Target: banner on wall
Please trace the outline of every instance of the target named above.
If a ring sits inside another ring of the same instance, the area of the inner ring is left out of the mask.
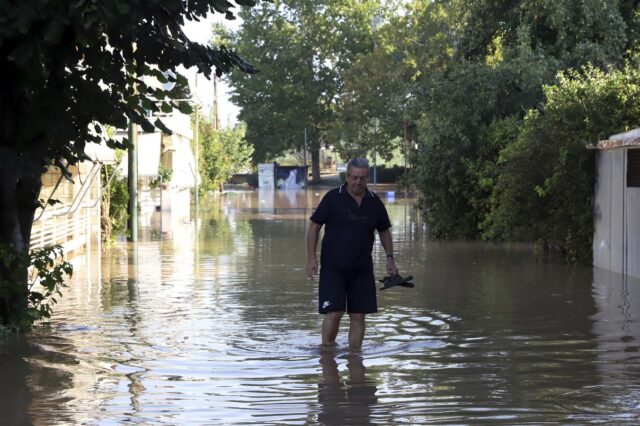
[[[283,190],[296,189],[302,189],[306,186],[305,176],[307,167],[303,166],[278,166],[276,169],[276,188]]]

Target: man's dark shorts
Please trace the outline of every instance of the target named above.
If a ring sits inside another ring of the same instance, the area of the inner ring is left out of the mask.
[[[345,270],[326,268],[321,268],[319,284],[319,313],[324,314],[331,312],[338,311],[352,313],[363,313],[365,314],[377,312],[377,306],[375,280],[374,275],[372,270]]]

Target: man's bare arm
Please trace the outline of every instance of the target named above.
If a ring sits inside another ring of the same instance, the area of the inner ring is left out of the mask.
[[[385,230],[379,232],[380,240],[381,244],[383,247],[387,256],[386,268],[388,275],[394,275],[398,274],[398,269],[395,263],[395,260],[393,256],[393,242],[391,233],[389,228]]]
[[[306,272],[308,277],[311,278],[317,273],[317,268],[316,249],[320,231],[321,225],[317,224],[312,221],[309,226],[306,243],[307,253],[307,259]]]

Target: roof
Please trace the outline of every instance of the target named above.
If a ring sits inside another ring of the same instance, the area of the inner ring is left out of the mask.
[[[640,147],[640,128],[637,128],[626,132],[613,135],[608,138],[610,139],[599,141],[596,146],[592,147],[594,148],[602,150],[619,148],[632,147]]]

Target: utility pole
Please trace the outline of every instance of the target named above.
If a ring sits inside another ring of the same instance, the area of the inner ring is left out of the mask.
[[[374,127],[374,136],[373,159],[373,183],[374,189],[376,189],[377,179],[377,155],[376,146],[378,135],[378,119],[376,116]],[[371,24],[372,28],[373,46],[373,50],[374,54],[377,49],[376,32],[378,24],[381,19],[381,17],[377,12],[376,15],[372,17],[372,21]]]
[[[214,121],[214,128],[218,131],[220,127],[219,110],[219,102],[217,86],[217,76],[214,71],[213,75],[214,107],[214,112],[215,116]]]
[[[407,156],[408,152],[407,143],[407,128],[408,124],[407,120],[403,120],[403,138],[404,158],[404,164],[405,172],[406,174],[407,162]]]
[[[129,235],[128,240],[132,242],[137,242],[138,238],[137,225],[138,220],[137,209],[137,191],[138,173],[137,150],[138,131],[137,126],[130,117],[129,119],[128,132],[129,145],[128,152],[128,181],[129,199],[128,210],[129,216],[128,225]],[[137,47],[134,42],[133,47],[134,52],[137,48]],[[135,83],[134,85],[134,90],[136,90]]]
[[[195,163],[194,167],[195,171],[194,173],[195,195],[195,214],[196,226],[198,221],[199,199],[199,185],[198,181],[199,173],[199,105],[196,100],[195,107],[195,112],[194,141],[194,145]],[[198,76],[196,72],[195,81],[195,91],[197,92]]]
[[[374,140],[373,157],[373,182],[374,190],[376,190],[377,178],[377,153],[376,149],[375,144],[376,141]],[[375,139],[377,139],[378,135],[378,118],[375,118],[374,125],[374,139]]]
[[[129,199],[128,210],[129,216],[128,225],[129,233],[128,240],[132,242],[136,242],[138,237],[137,232],[137,182],[138,178],[137,157],[137,135],[138,137],[137,125],[130,119],[128,129],[128,137],[130,145],[128,149],[128,181]]]
[[[307,127],[305,127],[304,130],[304,152],[303,156],[304,160],[305,176],[305,187],[307,187],[308,181],[308,173],[307,152]]]

